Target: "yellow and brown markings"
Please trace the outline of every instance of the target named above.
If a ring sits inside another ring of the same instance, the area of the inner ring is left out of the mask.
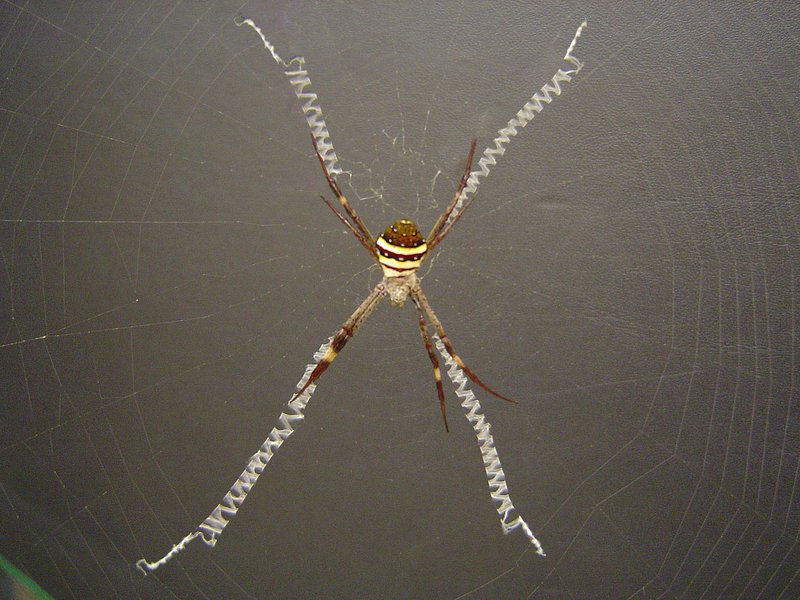
[[[354,334],[376,307],[386,292],[384,284],[380,282],[356,310],[338,330],[325,353],[316,365],[305,384],[293,395],[292,402],[301,395],[305,390],[319,379]]]
[[[337,333],[323,356],[317,364],[306,382],[298,392],[293,396],[292,400],[298,397],[311,385],[316,382],[327,369],[339,353],[344,347],[348,340],[352,337],[353,333],[349,327],[344,325]]]
[[[427,246],[416,224],[407,220],[398,220],[390,226],[380,235],[376,241],[379,262],[384,267],[394,271],[403,272],[416,270],[420,265],[427,251]]]
[[[425,347],[433,367],[435,382],[440,405],[440,409],[446,431],[449,432],[449,427],[446,412],[444,392],[441,379],[441,374],[438,359],[434,351],[427,329],[427,323],[424,316],[423,310],[418,300],[414,299],[414,303],[418,314],[419,326]]]
[[[458,367],[475,383],[491,394],[505,401],[516,404],[516,401],[498,393],[488,386],[469,368],[455,351],[441,323],[433,311],[426,297],[419,286],[411,290],[411,296],[414,301],[430,318],[436,332],[446,349]]]

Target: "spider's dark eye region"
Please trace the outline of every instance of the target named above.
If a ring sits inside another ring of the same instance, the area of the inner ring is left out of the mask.
[[[379,262],[383,268],[386,276],[398,276],[417,269],[421,263],[427,251],[427,246],[417,225],[409,220],[399,220],[386,228],[376,241]]]

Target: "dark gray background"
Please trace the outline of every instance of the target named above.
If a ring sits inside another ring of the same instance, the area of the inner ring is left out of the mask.
[[[0,551],[58,598],[285,598],[289,597],[430,598],[794,598],[800,596],[800,486],[797,329],[799,260],[797,3],[635,2],[336,2],[36,2],[0,3],[0,266]],[[587,64],[574,83],[518,136],[480,189],[476,202],[423,271],[425,289],[461,355],[491,386],[521,401],[514,407],[481,394],[517,507],[546,547],[548,558],[535,557],[521,532],[503,538],[488,492],[476,441],[447,382],[451,434],[443,432],[432,375],[412,309],[379,308],[318,386],[301,430],[286,443],[213,551],[196,542],[167,567],[144,579],[132,566],[139,557],[158,558],[209,514],[270,430],[315,350],[381,277],[364,251],[317,197],[329,191],[312,153],[308,130],[288,82],[251,30],[233,25],[237,14],[254,17],[284,56],[305,55],[344,169],[344,190],[374,232],[403,216],[429,228],[453,193],[472,137],[481,151],[531,94],[552,77],[580,20],[590,23],[575,52]]]

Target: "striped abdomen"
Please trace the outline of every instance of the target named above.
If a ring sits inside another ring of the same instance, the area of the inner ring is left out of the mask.
[[[416,224],[407,220],[399,220],[390,226],[378,237],[376,244],[379,262],[383,269],[385,277],[399,277],[407,275],[418,269],[427,251],[427,246]]]

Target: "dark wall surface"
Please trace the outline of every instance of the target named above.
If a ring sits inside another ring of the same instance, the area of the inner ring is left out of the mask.
[[[798,380],[800,209],[798,202],[798,6],[795,2],[754,4],[699,2],[164,2],[58,3],[0,2],[0,552],[57,598],[800,598],[800,414]],[[342,189],[374,233],[403,216],[430,228],[455,190],[473,137],[480,153],[532,94],[553,76],[579,23],[589,23],[574,52],[586,65],[564,92],[513,140],[450,235],[421,270],[423,286],[461,356],[489,385],[520,402],[513,406],[480,392],[515,504],[548,552],[541,559],[519,531],[503,537],[490,497],[475,436],[446,377],[450,434],[442,427],[433,375],[412,308],[379,307],[321,380],[299,431],[283,446],[213,550],[196,541],[174,560],[145,578],[133,566],[139,558],[157,559],[207,517],[268,434],[315,351],[382,277],[366,252],[318,198],[329,191],[312,150],[307,125],[287,79],[251,29],[233,23],[238,14],[253,18],[283,56],[304,55],[339,157]]]

